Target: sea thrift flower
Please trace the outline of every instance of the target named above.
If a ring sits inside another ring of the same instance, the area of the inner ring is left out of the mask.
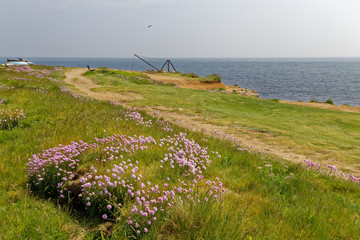
[[[122,209],[122,203],[128,203],[133,201],[131,211],[124,211],[127,222],[130,228],[150,225],[157,220],[159,212],[163,212],[178,204],[198,204],[201,199],[194,189],[205,186],[204,173],[211,162],[207,148],[202,147],[193,140],[187,138],[183,132],[160,140],[160,145],[168,151],[160,161],[166,171],[166,182],[150,182],[139,173],[144,171],[139,166],[139,161],[132,160],[130,156],[137,151],[146,151],[148,146],[157,144],[152,137],[116,135],[106,137],[90,143],[74,142],[69,145],[49,149],[38,155],[33,155],[27,166],[30,180],[34,185],[47,174],[54,174],[57,180],[56,185],[60,196],[60,191],[69,192],[64,186],[74,181],[77,169],[84,154],[86,158],[87,152],[100,152],[101,156],[96,159],[88,172],[83,173],[79,178],[81,191],[78,195],[87,207],[93,205],[92,210],[109,211],[114,205]],[[215,181],[209,180],[206,185],[212,198],[206,196],[214,202],[225,189],[217,177]],[[171,182],[169,176],[174,176],[172,168],[182,173],[183,177]],[[97,169],[97,167],[109,161],[114,161],[108,169]],[[119,219],[116,212],[123,212],[114,210],[115,218]],[[107,218],[107,214],[102,214],[103,219]],[[48,168],[55,172],[47,172]],[[220,154],[214,153],[213,158]],[[135,226],[132,219],[136,219]],[[145,233],[150,230],[144,228]]]
[[[313,168],[319,168],[320,166],[320,164],[314,163],[313,162],[304,160],[304,161],[307,165],[308,169]]]
[[[337,171],[337,167],[335,166],[326,164],[326,168],[327,166],[330,170],[330,174],[332,171],[336,172]]]

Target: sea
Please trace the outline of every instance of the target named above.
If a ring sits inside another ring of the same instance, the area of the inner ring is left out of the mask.
[[[308,102],[312,100],[320,102],[324,102],[330,99],[337,105],[341,105],[360,106],[360,58],[169,58],[176,71],[183,73],[194,73],[202,77],[215,73],[221,76],[223,83],[227,85],[237,85],[241,87],[254,90],[259,93],[260,98],[269,99],[277,99]],[[137,57],[127,58],[50,58],[28,57],[25,59],[31,61],[36,64],[56,66],[73,67],[85,67],[88,65],[92,68],[104,67],[125,70],[135,70],[140,71],[154,69],[149,65]],[[155,67],[160,68],[165,64],[164,69],[169,68],[165,62],[169,59],[141,57]],[[0,57],[0,63],[6,62],[6,57]],[[174,70],[170,64],[170,70]]]

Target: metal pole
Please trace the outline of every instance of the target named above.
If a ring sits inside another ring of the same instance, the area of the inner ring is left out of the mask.
[[[138,56],[139,55],[134,54],[134,56],[135,56],[149,65],[158,71],[159,69],[154,66],[145,60]]]
[[[164,65],[161,67],[162,71],[165,65],[166,65],[167,61],[165,61]]]
[[[171,65],[175,71],[176,72],[177,71],[171,61],[169,59],[169,61]]]

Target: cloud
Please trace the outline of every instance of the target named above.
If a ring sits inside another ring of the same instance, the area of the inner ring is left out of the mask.
[[[55,0],[34,0],[30,1],[26,0],[10,0],[12,1],[4,0],[0,0],[0,5],[1,3],[3,10],[6,6],[10,7],[33,6],[33,8],[42,6],[47,9],[51,9],[55,10],[58,9],[62,9],[77,6],[108,7],[108,6],[129,7],[141,7],[153,5],[166,4],[177,2],[190,1],[188,0],[63,0],[59,1]]]
[[[129,8],[143,8],[153,6],[174,4],[204,2],[204,4],[213,2],[217,2],[223,4],[230,1],[235,1],[233,0],[60,0],[62,1],[54,0],[31,0],[33,1],[25,0],[0,0],[1,9],[0,10],[0,14],[3,10],[5,12],[9,10],[18,11],[38,12],[51,11],[55,11],[71,9],[84,8],[97,8],[101,9],[106,8],[120,8],[124,9]]]
[[[165,0],[63,0],[59,1],[55,0],[34,0],[30,1],[26,0],[10,0],[12,1],[4,0],[0,0],[0,3],[7,5],[33,5],[38,6],[40,5],[49,8],[56,8],[54,9],[63,8],[67,8],[73,6],[94,6],[98,7],[105,6],[131,7],[144,7],[154,5],[158,5],[175,3],[196,2],[218,2],[220,3],[225,1],[223,0]]]
[[[107,7],[111,6],[112,7],[133,8],[139,8],[158,5],[163,5],[175,3],[186,2],[191,2],[191,0],[86,0],[81,0],[83,3],[93,7]],[[192,0],[193,1],[200,1],[198,0]]]

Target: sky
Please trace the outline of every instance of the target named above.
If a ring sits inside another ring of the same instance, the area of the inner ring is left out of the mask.
[[[210,57],[242,58],[273,57],[360,57],[360,0],[354,0],[60,0],[0,0],[0,56],[29,57],[132,57],[134,53],[144,56],[153,57],[205,58]]]

